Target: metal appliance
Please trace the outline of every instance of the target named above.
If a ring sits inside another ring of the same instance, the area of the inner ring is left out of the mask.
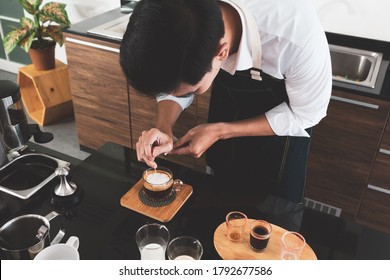
[[[9,161],[10,152],[17,152],[26,148],[26,145],[31,136],[34,136],[34,140],[38,143],[47,143],[53,139],[52,133],[42,132],[37,124],[29,124],[26,117],[21,99],[20,88],[16,83],[6,80],[0,80],[0,166],[2,166]]]

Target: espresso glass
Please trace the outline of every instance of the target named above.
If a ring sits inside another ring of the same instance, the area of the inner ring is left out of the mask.
[[[272,226],[267,221],[261,220],[256,220],[250,223],[250,245],[252,249],[256,251],[260,251],[266,248],[270,239],[272,231]]]

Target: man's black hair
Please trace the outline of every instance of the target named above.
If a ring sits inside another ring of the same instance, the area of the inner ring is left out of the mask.
[[[197,84],[211,68],[211,62],[216,53],[219,42],[224,34],[224,27],[221,12],[216,0],[141,0],[135,8],[132,14],[120,47],[120,63],[130,85],[145,94],[156,95],[162,92],[170,92],[174,90],[183,82],[193,85]]]

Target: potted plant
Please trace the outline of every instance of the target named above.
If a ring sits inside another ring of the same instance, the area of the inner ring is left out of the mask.
[[[54,2],[45,3],[41,8],[42,0],[18,0],[25,11],[33,17],[22,17],[20,20],[20,26],[14,28],[4,37],[3,42],[5,51],[8,55],[17,45],[28,52],[35,68],[38,70],[47,70],[55,68],[55,46],[57,42],[61,47],[64,42],[62,30],[63,29],[70,26],[70,22],[66,10],[65,11],[66,4]]]

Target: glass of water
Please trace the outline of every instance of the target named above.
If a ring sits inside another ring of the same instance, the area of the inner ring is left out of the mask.
[[[203,252],[203,248],[199,240],[193,237],[189,236],[179,236],[169,242],[167,250],[168,260],[200,260],[202,256]]]
[[[141,256],[141,260],[165,260],[165,254],[168,242],[169,242],[170,236],[169,230],[163,225],[156,223],[150,223],[152,224],[147,224],[138,229],[135,239]]]

